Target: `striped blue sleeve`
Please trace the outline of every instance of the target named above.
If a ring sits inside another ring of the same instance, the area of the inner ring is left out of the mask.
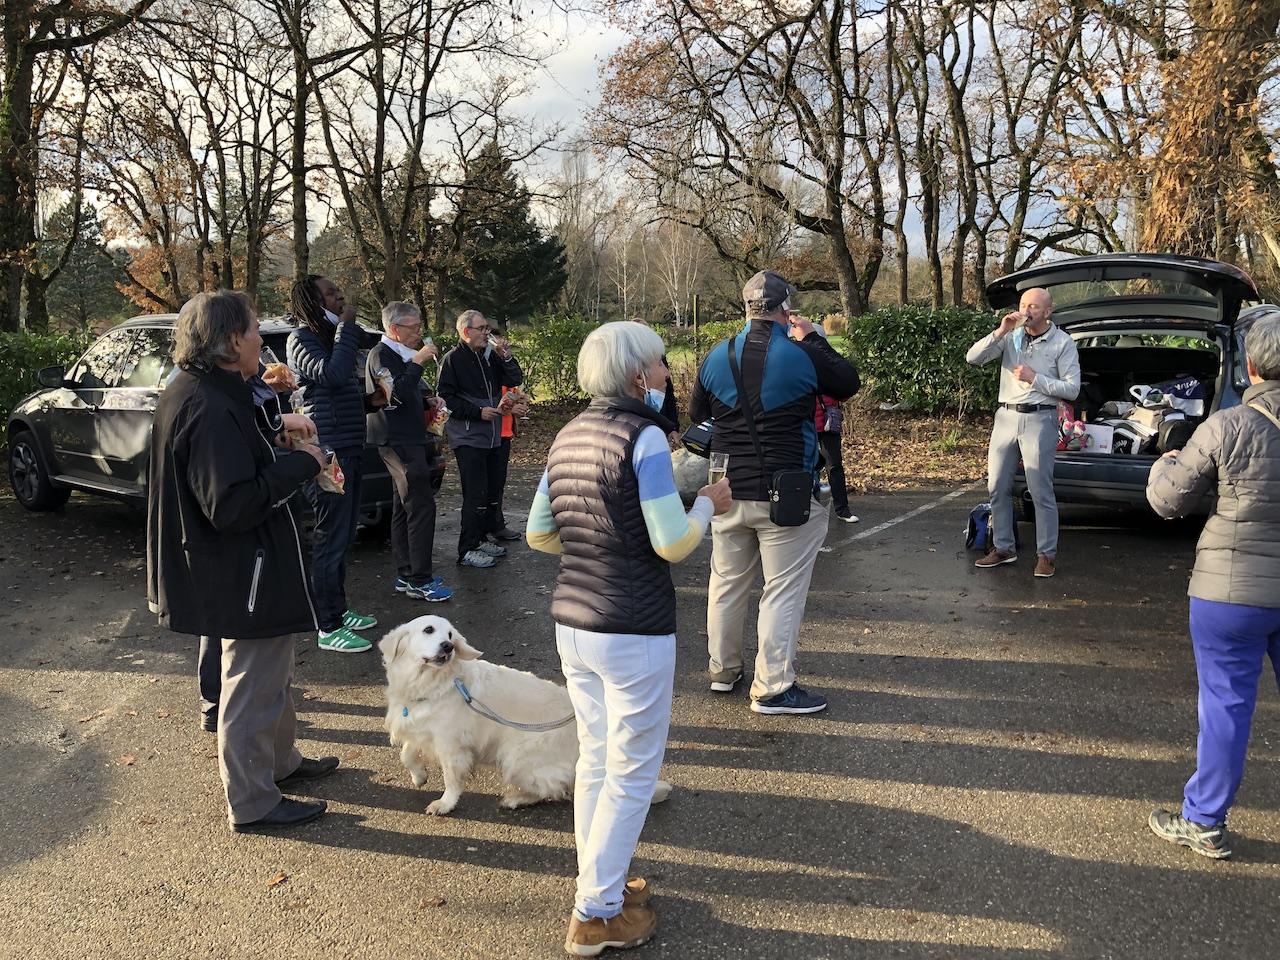
[[[562,552],[562,546],[552,512],[549,496],[549,484],[547,472],[544,470],[531,507],[526,528],[526,541],[531,548],[547,553],[558,554]]]
[[[678,562],[686,558],[698,546],[714,511],[710,501],[700,497],[687,515],[676,487],[671,458],[666,436],[658,426],[648,426],[640,433],[633,449],[633,467],[637,480],[642,512],[653,548],[658,555],[671,562]]]

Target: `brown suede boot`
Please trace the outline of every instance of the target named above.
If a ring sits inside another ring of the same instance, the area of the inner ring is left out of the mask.
[[[630,906],[624,903],[621,913],[606,920],[597,917],[583,923],[576,916],[571,918],[565,944],[565,951],[572,956],[590,957],[599,955],[606,948],[627,949],[639,946],[650,940],[656,931],[657,921],[656,914],[650,905]]]
[[[992,568],[1004,564],[1016,562],[1017,556],[1015,552],[1010,552],[1000,551],[992,548],[981,558],[975,562],[975,566],[979,568]]]
[[[1054,576],[1056,572],[1056,563],[1055,559],[1043,554],[1039,554],[1034,571],[1034,576],[1038,578],[1050,578]]]
[[[652,896],[652,889],[645,878],[635,877],[627,880],[624,886],[623,901],[623,906],[643,906],[649,903]]]

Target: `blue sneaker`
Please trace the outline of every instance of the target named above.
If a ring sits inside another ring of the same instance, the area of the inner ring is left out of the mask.
[[[420,586],[409,585],[405,595],[411,599],[438,602],[449,600],[453,595],[453,590],[443,584],[440,578],[436,577],[431,581]]]
[[[781,693],[766,699],[753,699],[749,708],[754,712],[768,715],[785,714],[808,714],[820,712],[827,707],[827,701],[825,697],[807,692],[797,684]]]
[[[411,584],[407,578],[397,576],[395,583],[395,591],[399,593],[405,593],[409,591]],[[444,584],[441,577],[437,576],[432,578],[430,584],[439,586]]]

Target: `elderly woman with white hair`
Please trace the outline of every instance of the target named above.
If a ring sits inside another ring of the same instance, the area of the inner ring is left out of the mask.
[[[1158,809],[1151,813],[1148,824],[1157,835],[1211,859],[1227,859],[1233,854],[1225,823],[1242,778],[1263,660],[1267,655],[1280,682],[1280,317],[1273,315],[1254,321],[1245,338],[1247,373],[1251,383],[1239,405],[1217,411],[1198,427],[1183,451],[1167,453],[1153,465],[1147,486],[1148,503],[1164,517],[1190,514],[1211,489],[1218,498],[1199,540],[1190,585],[1190,628],[1199,682],[1197,768],[1185,787],[1181,813]]]
[[[576,714],[580,749],[575,786],[575,831],[578,860],[577,894],[564,949],[572,955],[593,956],[606,947],[625,948],[645,943],[657,928],[646,882],[626,876],[658,776],[670,720],[675,658],[676,597],[668,563],[684,560],[699,544],[712,517],[730,509],[731,497],[726,480],[702,488],[687,514],[676,490],[667,436],[673,426],[660,415],[666,373],[662,338],[637,322],[606,323],[587,337],[578,356],[578,383],[593,398],[587,409],[563,428],[555,439],[529,517],[526,538],[532,548],[562,556],[551,607],[562,666]]]

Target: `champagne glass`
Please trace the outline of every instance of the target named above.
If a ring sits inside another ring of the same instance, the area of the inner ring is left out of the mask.
[[[709,484],[714,484],[725,478],[727,474],[729,459],[728,455],[724,453],[714,452],[710,454],[709,463],[708,480]]]

